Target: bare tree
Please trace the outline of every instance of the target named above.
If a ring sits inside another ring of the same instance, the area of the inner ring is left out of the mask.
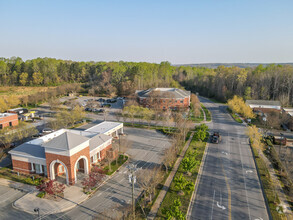
[[[163,163],[165,167],[166,171],[166,173],[168,172],[169,168],[170,167],[172,166],[177,157],[177,155],[176,150],[174,145],[172,145],[167,149],[165,150],[163,159]]]
[[[144,199],[147,200],[147,196],[149,197],[149,201],[152,202],[152,197],[155,193],[158,185],[163,180],[164,176],[163,174],[160,166],[157,166],[152,169],[143,169],[138,171],[137,174],[137,181],[139,185],[144,191]]]
[[[119,143],[120,147],[119,145],[119,150],[121,153],[122,155],[123,153],[123,159],[125,159],[125,154],[128,149],[131,148],[132,144],[133,144],[132,141],[131,141],[126,138],[122,138],[120,137]]]

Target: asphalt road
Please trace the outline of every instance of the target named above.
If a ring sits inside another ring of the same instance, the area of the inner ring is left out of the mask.
[[[104,185],[89,199],[68,212],[56,215],[45,216],[43,219],[80,219],[84,220],[89,219],[113,219],[118,216],[116,211],[122,206],[127,206],[127,204],[131,204],[131,186],[128,177],[129,173],[126,167],[123,167]],[[132,128],[125,127],[124,131],[128,140],[132,142],[132,145],[126,153],[130,155],[131,161],[129,162],[136,164],[139,169],[148,169],[161,163],[162,156],[165,149],[170,146],[168,138],[155,130],[151,130]],[[137,198],[141,192],[141,190],[136,183],[135,188],[135,198]]]
[[[9,187],[0,185],[0,219],[2,220],[21,219],[34,219],[35,216],[29,214],[25,212],[20,211],[12,207],[12,203],[16,200],[26,194],[18,190],[10,188]]]
[[[190,219],[213,219],[217,220],[224,219],[238,219],[265,220],[269,218],[266,206],[257,173],[251,150],[248,144],[248,139],[245,133],[246,127],[234,121],[226,111],[226,107],[220,104],[214,103],[206,99],[201,98],[201,102],[211,111],[213,122],[209,124],[211,131],[219,131],[222,136],[222,141],[218,144],[209,144],[203,170],[196,195],[191,206]]]

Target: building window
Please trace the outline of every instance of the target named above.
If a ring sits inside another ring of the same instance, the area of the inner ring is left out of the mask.
[[[12,126],[12,122],[9,122],[9,126]]]
[[[43,167],[43,171],[46,176],[47,174],[47,166],[44,165]]]
[[[183,100],[181,100],[180,103],[183,103]]]
[[[59,172],[62,173],[63,171],[63,166],[61,165],[59,165]],[[77,167],[79,170],[79,163],[77,163]]]
[[[93,158],[93,162],[92,160],[93,163],[97,162],[97,154],[94,154],[92,158]]]
[[[36,173],[41,173],[41,171],[40,164],[33,164],[35,165],[35,169]]]

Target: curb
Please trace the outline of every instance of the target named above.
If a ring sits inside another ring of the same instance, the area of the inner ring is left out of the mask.
[[[190,199],[190,200],[187,212],[186,219],[190,219],[191,215],[191,207],[196,196],[199,183],[205,162],[208,149],[209,145],[207,141],[203,157],[202,158],[201,164],[199,169],[198,176],[197,176],[194,188],[194,190]]]

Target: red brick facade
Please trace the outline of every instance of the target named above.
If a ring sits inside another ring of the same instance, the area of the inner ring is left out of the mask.
[[[59,154],[46,153],[46,154],[47,174],[50,179],[50,165],[52,161],[57,160],[63,162],[66,167],[68,171],[69,184],[72,185],[75,183],[75,169],[74,171],[75,164],[79,157],[82,156],[86,156],[86,157],[88,160],[88,171],[90,171],[90,154],[89,147],[87,147],[85,148],[73,155],[69,157],[70,156],[57,155]],[[55,175],[57,174],[58,176],[58,172],[56,172]],[[84,161],[84,159],[81,160]]]
[[[157,98],[157,100],[152,100],[148,98],[139,98],[139,102],[142,106],[152,108],[158,108],[164,110],[171,109],[176,110],[184,108],[188,108],[190,104],[189,101],[190,101],[189,97],[187,97],[183,99],[167,98]]]
[[[12,160],[13,170],[17,172],[21,172],[23,173],[30,174],[31,172],[30,173],[31,169],[31,164],[27,162],[16,160]]]
[[[17,126],[18,124],[18,115],[16,114],[12,114],[14,115],[8,115],[6,116],[0,117],[0,129],[2,129],[6,127],[13,126]],[[5,113],[3,114],[5,115]]]

